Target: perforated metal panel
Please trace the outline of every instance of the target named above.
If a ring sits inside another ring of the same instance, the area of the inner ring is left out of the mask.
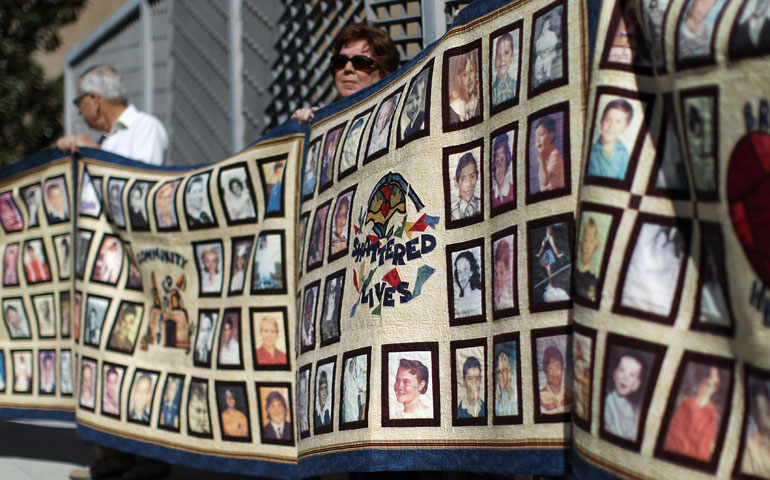
[[[328,68],[331,45],[338,32],[347,24],[367,20],[386,30],[398,45],[402,62],[407,61],[443,32],[443,17],[437,29],[434,22],[440,15],[450,21],[455,8],[470,2],[453,0],[203,0],[129,0],[123,8],[71,51],[65,71],[67,101],[74,99],[76,78],[90,65],[113,64],[123,75],[131,102],[157,116],[168,129],[170,142],[166,163],[171,165],[210,163],[226,157],[255,140],[271,127],[283,123],[297,107],[329,104],[336,95]],[[67,106],[67,132],[88,131],[73,107]],[[432,24],[424,29],[427,14]],[[99,132],[90,132],[96,141]]]

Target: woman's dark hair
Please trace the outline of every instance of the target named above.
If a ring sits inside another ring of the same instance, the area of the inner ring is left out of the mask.
[[[502,148],[504,152],[506,159],[506,169],[510,166],[512,162],[512,158],[508,143],[509,139],[507,132],[496,137],[493,143],[492,156],[492,160],[491,165],[493,178],[496,173],[496,167],[495,156],[498,149]]]
[[[333,45],[333,54],[339,54],[342,48],[350,42],[363,39],[370,45],[374,58],[380,65],[384,76],[396,70],[399,66],[399,60],[400,56],[395,44],[387,33],[369,23],[353,23],[343,28],[335,41]]]
[[[474,255],[469,251],[467,250],[462,252],[455,258],[454,265],[455,266],[454,273],[454,277],[455,281],[460,288],[460,297],[464,297],[464,289],[460,285],[458,277],[457,263],[461,258],[465,258],[469,263],[471,267],[472,273],[469,284],[470,284],[471,289],[481,290],[482,286],[480,271],[479,265]]]

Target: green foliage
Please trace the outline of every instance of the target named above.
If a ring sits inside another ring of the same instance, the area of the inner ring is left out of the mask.
[[[55,51],[60,43],[58,32],[60,27],[75,21],[78,13],[87,0],[1,0],[0,5],[0,64],[0,143],[0,164],[5,164],[48,147],[62,134],[63,92],[62,78],[46,80],[42,69],[32,57],[34,51]]]

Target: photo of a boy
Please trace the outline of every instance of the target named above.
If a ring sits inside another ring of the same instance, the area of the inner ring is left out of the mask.
[[[631,152],[621,138],[628,130],[634,115],[633,106],[626,100],[619,97],[608,102],[603,109],[600,121],[595,125],[594,130],[598,133],[598,137],[592,145],[589,158],[588,175],[598,176],[612,179],[621,180],[625,178]]]
[[[453,200],[451,211],[451,220],[457,220],[474,217],[481,214],[481,201],[479,193],[477,191],[479,175],[478,163],[473,152],[466,152],[460,158],[454,173],[453,183],[456,195],[452,195]]]
[[[509,100],[514,99],[517,95],[520,35],[521,31],[519,27],[511,32],[507,32],[498,37],[494,42],[494,79],[492,85],[492,105],[497,106]]]

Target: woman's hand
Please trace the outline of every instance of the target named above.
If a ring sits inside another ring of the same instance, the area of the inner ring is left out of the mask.
[[[310,108],[302,108],[298,109],[292,114],[291,118],[296,119],[300,124],[309,123],[313,120],[314,115],[315,111],[320,107],[316,106]]]

